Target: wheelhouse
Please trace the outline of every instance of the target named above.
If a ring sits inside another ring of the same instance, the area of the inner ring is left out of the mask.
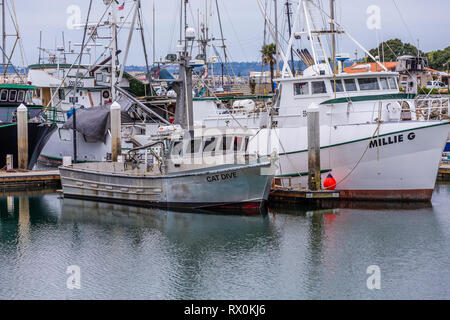
[[[349,75],[337,75],[335,79],[328,77],[330,76],[324,77],[319,76],[310,78],[292,79],[279,81],[283,84],[288,81],[293,83],[292,87],[294,99],[303,98],[313,98],[323,96],[330,96],[335,94],[354,96],[375,94],[394,93],[398,93],[398,75],[390,73],[388,74],[376,73],[365,73],[367,74]]]
[[[32,98],[33,92],[36,88],[33,86],[26,85],[4,84],[0,84],[0,107],[17,107],[21,104],[32,104]]]
[[[253,133],[245,132],[240,132],[236,130],[227,129],[220,133],[221,130],[213,130],[218,132],[216,132],[203,135],[185,136],[174,139],[170,142],[169,153],[169,157],[172,159],[191,157],[212,157],[227,154],[247,154],[250,140]],[[209,128],[207,131],[211,131]]]
[[[0,123],[10,123],[16,121],[16,109],[22,104],[26,105],[29,109],[29,117],[33,118],[39,115],[41,111],[41,107],[31,108],[28,106],[32,105],[32,97],[35,87],[28,85],[6,84],[0,84]]]

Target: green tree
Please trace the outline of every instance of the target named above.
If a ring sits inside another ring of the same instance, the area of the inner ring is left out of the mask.
[[[427,53],[427,56],[430,68],[442,71],[449,70],[450,70],[450,46],[442,50],[438,50]]]
[[[380,47],[369,50],[370,54],[375,57],[380,55],[380,60],[383,60],[383,50],[384,52],[384,61],[388,62],[389,61],[397,61],[398,57],[405,55],[417,56],[419,51],[421,56],[426,55],[421,51],[420,51],[414,46],[408,43],[404,43],[399,39],[391,39],[379,45]],[[369,56],[364,62],[375,62]]]
[[[274,74],[274,67],[276,63],[275,59],[276,49],[276,45],[274,44],[270,44],[263,46],[261,50],[263,63],[265,65],[269,64],[270,66],[270,71],[271,81],[272,93],[273,91],[274,93],[275,89],[273,78]]]

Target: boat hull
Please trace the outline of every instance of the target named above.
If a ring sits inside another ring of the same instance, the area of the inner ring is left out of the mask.
[[[224,167],[216,170],[201,171],[163,176],[142,176],[130,174],[122,174],[112,173],[112,171],[120,172],[117,168],[124,165],[119,163],[87,163],[66,167],[60,167],[61,181],[65,197],[93,200],[149,207],[155,207],[171,209],[182,209],[224,211],[235,213],[257,213],[263,206],[269,195],[273,176],[267,175],[264,169],[270,168],[270,163],[250,165]],[[107,173],[94,170],[101,166],[110,166]]]
[[[28,157],[29,155],[28,164],[29,162],[28,169],[32,170],[42,150],[45,146],[49,138],[56,128],[56,124],[30,123],[28,125]],[[14,168],[17,168],[18,164],[17,127],[16,123],[9,124],[4,124],[0,125],[0,168],[3,168],[6,164],[6,157],[9,153],[13,155]]]
[[[57,128],[50,137],[48,142],[42,151],[38,159],[40,164],[43,165],[53,167],[62,165],[63,156],[69,156],[73,157],[73,131],[65,129]],[[111,152],[110,138],[108,134],[106,143],[99,141],[87,141],[85,137],[81,133],[77,132],[77,158],[79,162],[96,162],[104,160],[107,154]]]
[[[330,172],[337,181],[336,189],[340,191],[341,198],[356,200],[420,201],[430,201],[435,184],[441,156],[450,127],[448,122],[411,122],[383,123],[380,127],[379,134],[373,135],[377,128],[377,124],[369,124],[338,126],[330,128],[326,126],[321,127],[321,154],[322,182]],[[280,155],[280,171],[276,174],[287,185],[286,179],[290,179],[293,185],[307,186],[308,159],[307,142],[302,136],[307,136],[306,128],[280,128],[276,134],[272,133],[273,147],[277,149]],[[250,146],[250,151],[260,149],[267,138],[262,138],[262,142]],[[274,136],[279,138],[283,148]],[[294,140],[295,135],[300,138]],[[352,140],[347,139],[352,136]]]

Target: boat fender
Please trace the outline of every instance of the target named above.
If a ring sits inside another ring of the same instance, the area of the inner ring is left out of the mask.
[[[327,190],[334,190],[336,189],[336,185],[337,183],[333,176],[332,177],[331,172],[324,181],[324,188]]]

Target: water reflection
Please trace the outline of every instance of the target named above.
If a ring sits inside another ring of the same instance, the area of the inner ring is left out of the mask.
[[[121,244],[117,249],[122,252],[124,247],[132,249],[131,255],[138,261],[138,265],[146,261],[145,267],[135,271],[144,278],[157,277],[160,286],[154,288],[156,296],[176,298],[196,298],[201,294],[219,295],[223,279],[222,273],[230,273],[234,269],[248,270],[245,265],[254,263],[254,270],[260,270],[257,282],[261,282],[265,266],[258,261],[264,258],[264,250],[277,245],[278,236],[268,216],[236,216],[193,214],[184,212],[176,212],[78,200],[63,199],[60,224],[73,228],[80,225],[94,227],[98,232],[96,239],[102,243],[116,243],[120,238]],[[85,236],[81,239],[80,248],[86,247],[86,242],[92,240]]]
[[[142,208],[61,198],[58,194],[20,196],[8,195],[0,201],[0,298],[42,298],[87,299],[96,298],[111,299],[241,299],[402,298],[449,298],[450,260],[450,186],[442,185],[436,189],[432,206],[370,206],[367,202],[357,209],[343,205],[339,208],[316,210],[302,207],[272,208],[267,215],[251,217],[195,214]],[[82,291],[67,291],[65,269],[70,265],[80,265],[83,274]],[[374,264],[380,266],[383,275],[382,290],[375,292],[366,289],[367,267]]]
[[[144,232],[149,229],[155,229],[163,233],[171,241],[184,243],[195,242],[200,234],[202,238],[211,236],[217,241],[239,241],[245,238],[243,245],[249,246],[261,236],[265,236],[271,232],[270,220],[266,215],[246,217],[240,216],[217,215],[170,211],[96,202],[63,198],[60,222],[64,224],[78,224],[82,223],[95,224],[103,227],[108,225],[111,230],[116,226],[123,227],[129,227],[137,232]],[[135,234],[135,241],[140,238],[139,234]]]
[[[19,243],[21,247],[22,247],[26,246],[29,242],[30,232],[30,213],[29,198],[27,197],[21,197],[17,200],[19,200],[19,208],[18,229],[19,227],[18,233]]]

